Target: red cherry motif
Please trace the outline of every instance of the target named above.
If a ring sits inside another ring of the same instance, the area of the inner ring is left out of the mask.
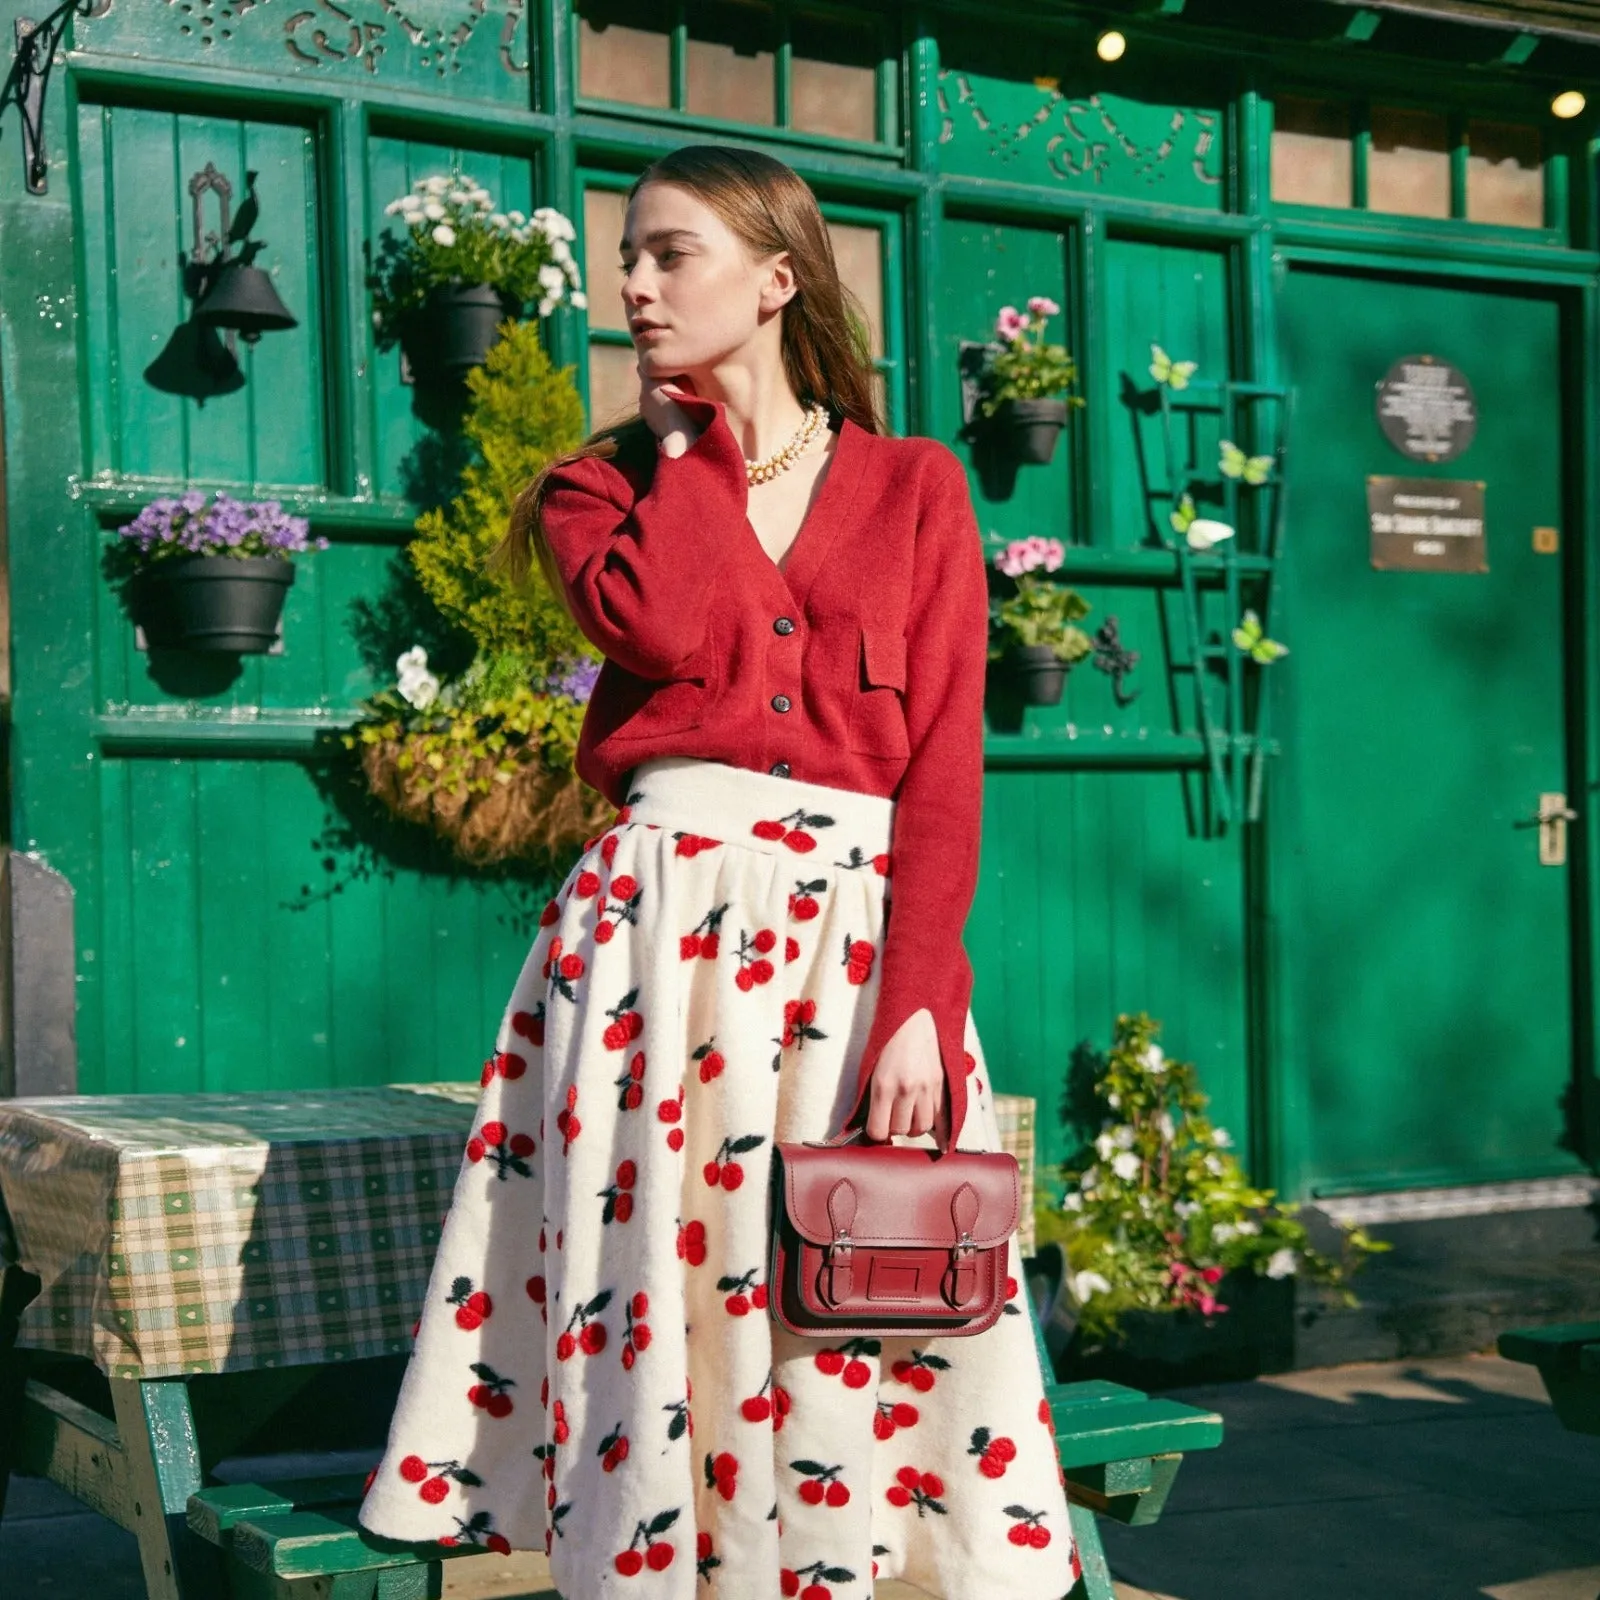
[[[492,1313],[493,1306],[491,1298],[486,1292],[474,1290],[472,1280],[467,1277],[457,1277],[452,1283],[447,1302],[457,1307],[455,1318],[457,1326],[465,1331],[475,1331]]]
[[[626,1071],[613,1081],[619,1090],[619,1109],[629,1111],[638,1109],[643,1102],[642,1082],[646,1069],[646,1056],[644,1050],[637,1050],[630,1059]]]
[[[850,1489],[839,1477],[844,1464],[829,1465],[810,1459],[803,1458],[789,1462],[790,1468],[805,1475],[797,1487],[798,1497],[809,1505],[823,1504],[836,1510],[850,1501]]]
[[[815,895],[827,888],[827,879],[796,880],[796,890],[788,897],[788,912],[794,920],[802,922],[812,920],[820,913],[820,904]]]
[[[900,1382],[908,1384],[919,1392],[926,1393],[934,1387],[937,1372],[948,1370],[950,1363],[943,1357],[914,1349],[911,1358],[895,1360],[891,1369],[893,1377]]]
[[[562,1152],[565,1156],[581,1131],[582,1125],[577,1115],[578,1089],[576,1084],[570,1084],[566,1091],[563,1109],[557,1113],[556,1125],[563,1138]]]
[[[630,1446],[629,1441],[620,1423],[601,1441],[596,1453],[602,1458],[602,1469],[609,1474],[628,1457]]]
[[[978,1457],[978,1469],[982,1475],[995,1479],[1003,1476],[1008,1463],[1016,1457],[1016,1445],[1010,1437],[1003,1435],[992,1435],[988,1428],[979,1427],[972,1430],[967,1454]]]
[[[560,909],[558,900],[553,897],[546,903],[540,917],[539,924],[541,928],[551,926],[559,919]]]
[[[718,1278],[718,1289],[725,1294],[725,1308],[728,1314],[741,1317],[749,1314],[753,1305],[758,1309],[764,1307],[766,1300],[764,1286],[751,1286],[760,1268],[751,1268],[741,1275],[726,1275]],[[757,1293],[758,1288],[760,1292],[758,1302]]]
[[[673,836],[676,842],[675,854],[686,857],[692,857],[705,850],[718,847],[722,841],[710,837],[680,832],[675,832]]]
[[[882,1342],[871,1338],[852,1338],[839,1347],[826,1347],[815,1354],[814,1365],[826,1375],[838,1375],[847,1388],[863,1388],[871,1379],[871,1368],[863,1357],[879,1355]]]
[[[680,1508],[669,1508],[646,1520],[641,1519],[637,1524],[629,1546],[614,1557],[615,1569],[623,1576],[637,1575],[646,1565],[653,1571],[661,1571],[670,1565],[675,1555],[675,1546],[664,1540],[658,1542],[656,1536],[665,1533],[677,1520]],[[635,1547],[644,1539],[644,1549],[642,1553]]]
[[[573,886],[573,894],[579,898],[591,898],[597,893],[601,885],[601,881],[597,873],[590,870],[580,872]]]
[[[619,840],[619,835],[614,831],[610,831],[604,837],[601,843],[601,853],[604,864],[609,868],[613,860]]]
[[[705,1224],[697,1219],[679,1226],[677,1241],[677,1251],[679,1258],[687,1261],[692,1266],[702,1265],[706,1257],[706,1233]]]
[[[690,1059],[698,1062],[699,1079],[703,1083],[708,1083],[722,1074],[725,1069],[725,1059],[722,1053],[709,1043],[697,1047]]]
[[[794,999],[785,1003],[784,1014],[784,1029],[781,1039],[781,1046],[786,1047],[798,1041],[802,1049],[807,1038],[821,1039],[827,1036],[812,1026],[817,1010],[817,1002],[813,999]]]
[[[587,1302],[580,1302],[573,1310],[563,1331],[558,1337],[556,1349],[557,1360],[566,1361],[580,1349],[591,1357],[605,1347],[607,1336],[605,1325],[596,1319],[612,1300],[612,1290],[603,1289]],[[576,1324],[577,1333],[572,1332]]]
[[[652,1335],[649,1324],[645,1320],[649,1306],[648,1295],[642,1289],[633,1295],[625,1306],[625,1326],[620,1360],[625,1370],[631,1370],[638,1354],[648,1348]]]
[[[428,1467],[420,1456],[410,1455],[401,1460],[398,1471],[404,1480],[413,1483],[420,1482],[428,1476]]]
[[[513,1407],[512,1397],[504,1391],[514,1385],[514,1380],[499,1374],[485,1362],[473,1362],[470,1369],[480,1380],[467,1390],[467,1398],[474,1407],[485,1410],[492,1418],[502,1418],[511,1414]]]
[[[899,1428],[909,1428],[918,1422],[920,1414],[916,1407],[906,1402],[891,1403],[880,1400],[876,1404],[874,1420],[874,1434],[877,1439],[884,1440],[891,1438]]]
[[[1021,1505],[1011,1505],[1004,1508],[1007,1514],[1017,1519],[1007,1530],[1007,1536],[1010,1542],[1020,1547],[1045,1548],[1051,1541],[1051,1531],[1043,1525],[1044,1511],[1031,1511]]]
[[[644,1017],[633,1007],[639,992],[636,985],[624,995],[617,1005],[606,1009],[606,1015],[613,1019],[602,1032],[602,1041],[606,1049],[622,1050],[644,1031]]]
[[[846,934],[844,944],[844,963],[849,981],[854,984],[864,984],[870,977],[875,956],[875,947],[870,940],[852,939]]]
[[[535,1151],[535,1140],[525,1132],[510,1134],[505,1122],[491,1120],[484,1123],[468,1142],[466,1153],[469,1162],[491,1161],[497,1179],[504,1180],[513,1172],[525,1177],[533,1176],[526,1159]]]
[[[885,1491],[886,1497],[893,1506],[902,1507],[915,1503],[919,1518],[930,1512],[940,1515],[949,1514],[940,1497],[944,1492],[943,1480],[935,1473],[921,1471],[908,1464],[897,1471],[896,1482]]]
[[[742,1165],[732,1158],[750,1152],[765,1142],[765,1135],[748,1134],[722,1140],[715,1158],[705,1163],[701,1174],[708,1187],[721,1187],[730,1193],[742,1185],[745,1175]]]
[[[872,857],[872,865],[879,874],[886,877],[890,875],[892,869],[891,864],[891,852],[877,854]]]
[[[637,1168],[632,1160],[626,1159],[617,1166],[614,1182],[598,1193],[606,1200],[602,1213],[602,1224],[609,1224],[614,1220],[624,1224],[630,1220],[633,1210],[634,1199],[631,1192],[637,1179]]]
[[[785,963],[791,963],[798,959],[801,953],[799,942],[792,936],[786,936],[785,949]]]
[[[705,1457],[704,1468],[707,1487],[714,1487],[725,1501],[731,1501],[735,1496],[737,1484],[738,1460],[731,1452],[724,1451],[714,1455],[708,1452]]]

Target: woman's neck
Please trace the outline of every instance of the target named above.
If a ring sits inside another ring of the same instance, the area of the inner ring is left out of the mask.
[[[745,368],[721,372],[715,371],[694,378],[697,394],[724,403],[728,425],[748,460],[761,460],[781,449],[803,424],[806,412],[792,393],[780,363],[771,371],[760,375]]]

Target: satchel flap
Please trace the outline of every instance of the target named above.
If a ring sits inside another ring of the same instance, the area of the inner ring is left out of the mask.
[[[1006,1152],[952,1151],[943,1155],[924,1147],[886,1145],[819,1148],[784,1142],[778,1146],[785,1210],[797,1233],[814,1244],[827,1244],[835,1235],[829,1211],[840,1214],[840,1179],[847,1179],[855,1201],[849,1232],[856,1246],[944,1246],[956,1243],[969,1217],[972,1244],[988,1249],[1008,1240],[1017,1225],[1020,1207],[1020,1174],[1015,1158]]]

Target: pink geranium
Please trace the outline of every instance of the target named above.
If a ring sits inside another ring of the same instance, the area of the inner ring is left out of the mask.
[[[1064,545],[1059,539],[1030,536],[1024,539],[1012,540],[994,555],[994,566],[1007,575],[1013,577],[1041,568],[1047,571],[1057,570],[1064,562]]]
[[[1029,298],[1027,305],[1029,312],[1041,317],[1047,318],[1059,314],[1060,308],[1053,300],[1045,296],[1034,296]]]
[[[999,312],[996,324],[996,330],[1000,337],[1007,341],[1016,341],[1028,328],[1028,319],[1015,306],[1005,305]]]

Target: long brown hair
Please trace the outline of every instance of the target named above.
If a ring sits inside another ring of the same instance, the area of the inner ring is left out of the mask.
[[[800,405],[820,402],[871,432],[881,432],[865,314],[857,297],[841,281],[828,233],[812,190],[791,167],[758,151],[726,145],[699,144],[680,147],[651,164],[628,189],[628,201],[649,181],[670,182],[698,196],[758,259],[787,250],[794,266],[797,290],[781,311],[781,349],[787,381]],[[506,535],[489,557],[490,568],[522,583],[536,558],[553,594],[566,603],[564,587],[541,526],[541,510],[548,476],[558,467],[590,455],[605,459],[638,451],[646,461],[655,458],[651,430],[637,411],[621,421],[593,432],[577,449],[549,462],[517,496]]]

